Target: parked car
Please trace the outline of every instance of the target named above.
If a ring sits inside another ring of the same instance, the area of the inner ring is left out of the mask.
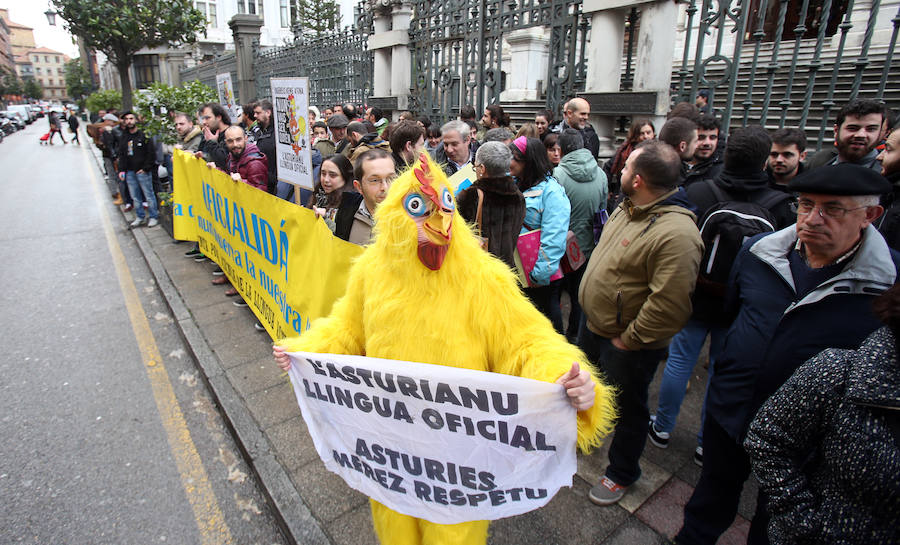
[[[14,111],[6,111],[0,111],[0,117],[9,121],[13,128],[13,132],[19,130],[26,128],[26,122],[22,118],[20,114]]]
[[[40,106],[36,105],[31,105],[31,109],[33,114],[36,118],[43,118],[45,115],[43,110]]]
[[[19,112],[24,120],[26,124],[31,124],[35,118],[33,114],[30,106],[26,104],[17,104],[13,105],[9,105],[7,109],[10,111]]]

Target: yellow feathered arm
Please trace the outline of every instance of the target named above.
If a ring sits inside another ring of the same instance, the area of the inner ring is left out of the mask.
[[[498,260],[491,258],[491,265],[485,264],[480,268],[486,276],[481,280],[491,289],[485,289],[485,293],[490,293],[491,303],[484,306],[485,316],[478,322],[489,325],[482,333],[484,343],[490,350],[491,371],[549,382],[554,382],[571,368],[573,362],[577,362],[581,368],[589,371],[596,385],[594,405],[589,409],[577,413],[578,446],[585,454],[601,444],[603,438],[612,432],[617,415],[614,398],[614,389],[601,379],[582,351],[566,341],[564,337],[557,333],[548,319],[542,314],[522,295],[512,274],[504,264]]]
[[[314,321],[311,328],[298,337],[292,337],[279,340],[277,344],[284,347],[290,352],[301,351],[319,353],[358,355],[365,355],[365,337],[363,325],[363,287],[365,267],[360,267],[357,262],[351,269],[348,280],[348,288],[344,295],[335,303],[329,316]],[[364,253],[359,260],[365,259]]]

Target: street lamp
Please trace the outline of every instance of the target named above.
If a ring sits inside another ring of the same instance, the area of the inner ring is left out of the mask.
[[[56,26],[56,18],[57,12],[53,11],[52,9],[48,8],[48,10],[44,13],[46,16],[48,20],[49,25],[52,26]]]

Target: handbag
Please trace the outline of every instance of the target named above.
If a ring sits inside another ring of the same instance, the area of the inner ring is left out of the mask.
[[[522,287],[535,287],[530,275],[534,268],[540,252],[540,245],[541,229],[529,231],[523,234],[519,235],[516,245],[516,249],[514,255],[517,277]],[[558,269],[550,278],[551,282],[562,278],[564,273]]]
[[[570,230],[567,232],[565,253],[560,262],[560,268],[564,274],[569,274],[577,270],[585,263],[586,259],[585,255],[581,250],[574,232]]]

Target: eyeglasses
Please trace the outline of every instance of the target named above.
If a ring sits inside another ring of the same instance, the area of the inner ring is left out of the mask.
[[[820,217],[828,217],[834,219],[841,219],[849,212],[865,208],[869,208],[869,206],[862,206],[854,208],[846,208],[835,205],[831,205],[817,206],[813,203],[808,201],[799,201],[797,207],[797,215],[802,216],[809,215],[812,211],[817,209]]]

